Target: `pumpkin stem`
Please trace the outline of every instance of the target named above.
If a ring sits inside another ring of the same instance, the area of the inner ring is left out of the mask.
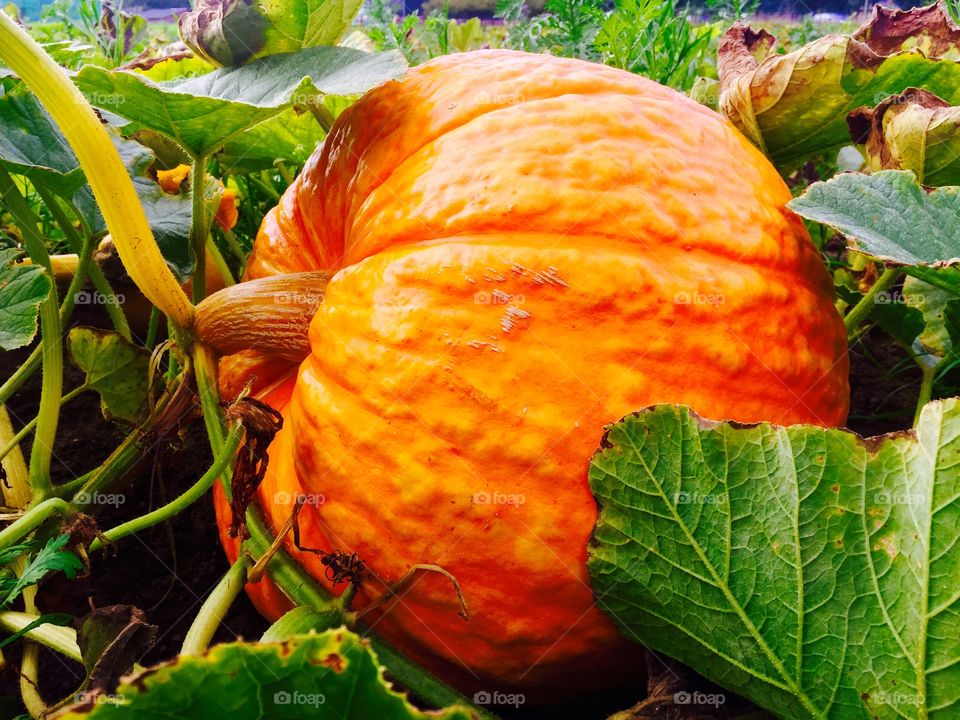
[[[323,299],[330,272],[306,272],[273,276],[245,282],[225,288],[207,297],[196,307],[195,333],[200,340],[223,355],[251,349],[297,362],[306,358],[310,352],[308,334],[309,324]]]

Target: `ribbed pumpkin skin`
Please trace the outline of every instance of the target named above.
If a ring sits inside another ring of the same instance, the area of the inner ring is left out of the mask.
[[[236,391],[253,375],[286,417],[259,497],[275,528],[290,515],[289,496],[298,491],[323,495],[325,502],[304,512],[305,543],[357,553],[387,583],[416,563],[437,563],[458,577],[470,607],[470,621],[461,620],[449,581],[426,573],[375,624],[376,632],[461,687],[571,693],[616,682],[635,667],[611,622],[594,606],[586,569],[586,546],[598,512],[587,483],[587,466],[605,425],[654,402],[686,403],[708,418],[841,425],[849,408],[845,330],[833,306],[831,282],[800,221],[783,208],[791,194],[763,156],[718,115],[674,92],[631,74],[584,62],[506,51],[485,51],[439,58],[364,97],[345,113],[261,230],[247,276],[340,267],[309,330],[313,353],[295,373],[275,382],[283,363],[251,370],[252,356],[223,360],[224,393]],[[284,597],[266,581],[250,589],[261,611],[273,618],[289,607]],[[356,607],[381,594],[382,585],[365,580]],[[520,504],[477,503],[484,493],[511,496]],[[314,555],[294,553],[320,579],[324,571]],[[218,498],[220,527],[229,521],[229,508]]]

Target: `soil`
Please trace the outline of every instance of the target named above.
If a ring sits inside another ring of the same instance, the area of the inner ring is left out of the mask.
[[[176,656],[189,626],[202,601],[228,568],[216,531],[210,494],[173,520],[118,543],[111,552],[95,554],[89,576],[70,583],[56,574],[42,585],[39,602],[45,611],[83,615],[91,608],[123,603],[142,608],[148,621],[158,627],[156,644],[138,661],[145,666]],[[893,382],[887,370],[906,356],[897,346],[870,338],[869,345],[859,345],[851,351],[853,387],[852,429],[866,436],[901,429],[910,425],[920,375],[910,366]],[[119,490],[124,501],[97,514],[101,527],[109,527],[169,501],[197,479],[212,462],[200,423],[190,433],[150,449]],[[126,430],[102,420],[97,394],[86,392],[65,407],[57,437],[52,474],[55,483],[68,480],[100,463],[122,440]],[[526,720],[600,719],[634,704],[637,690],[591,698],[581,704],[535,710],[526,708],[504,716]],[[83,678],[82,667],[46,651],[41,660],[40,683],[45,697],[50,701],[73,693]],[[680,666],[651,658],[650,689],[654,694],[679,690],[719,693],[718,689]],[[242,594],[219,630],[215,641],[258,638],[268,626]],[[710,713],[685,714],[675,703],[637,708],[631,718],[729,718],[751,707],[728,694],[726,707]],[[4,651],[9,661],[0,673],[0,718],[17,715],[19,649],[16,645]],[[40,392],[38,372],[7,406],[16,426],[34,416]],[[0,353],[0,378],[7,378],[28,355],[27,351]],[[90,308],[78,308],[77,324],[104,326],[104,318]],[[80,372],[68,365],[64,385],[68,390],[83,381]]]

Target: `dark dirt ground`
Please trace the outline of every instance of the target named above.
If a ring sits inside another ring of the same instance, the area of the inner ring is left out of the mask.
[[[39,602],[45,611],[83,615],[89,607],[122,603],[138,606],[159,629],[155,645],[139,661],[147,665],[176,656],[187,630],[202,601],[228,568],[217,535],[210,494],[173,520],[116,544],[115,554],[95,554],[90,576],[71,583],[56,576],[43,583]],[[865,436],[905,428],[911,423],[919,376],[912,364],[891,379],[888,370],[906,356],[894,345],[871,342],[868,349],[860,345],[851,350],[853,389],[851,428]],[[211,461],[202,426],[197,423],[194,432],[151,449],[126,481],[124,505],[106,509],[97,517],[101,527],[109,527],[169,501],[199,477]],[[125,430],[100,419],[99,400],[95,393],[85,393],[68,405],[63,413],[55,449],[54,482],[66,481],[97,465],[122,439]],[[524,709],[512,717],[525,720],[601,719],[634,703],[637,691],[591,698],[582,704],[536,710]],[[80,667],[48,651],[41,662],[41,684],[45,697],[51,701],[75,691],[83,676]],[[215,641],[258,638],[267,626],[243,594],[232,608]],[[681,690],[719,691],[687,670],[674,664],[668,671],[659,659],[648,659],[653,673],[650,690],[656,695]],[[686,711],[671,702],[663,706],[654,704],[631,717],[685,720],[729,717],[738,702],[729,695],[723,712],[703,714]],[[16,715],[18,648],[5,651],[10,661],[0,673],[0,719]],[[16,427],[33,416],[39,397],[39,372],[7,406]],[[27,355],[25,351],[0,353],[0,378],[7,378]],[[90,308],[78,308],[76,324],[103,326],[103,318]],[[83,376],[68,364],[64,389],[79,385]],[[750,706],[741,705],[738,715]]]

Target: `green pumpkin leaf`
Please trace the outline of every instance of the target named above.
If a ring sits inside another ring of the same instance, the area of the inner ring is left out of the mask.
[[[130,422],[136,421],[146,409],[147,392],[146,381],[149,364],[150,352],[133,344],[113,332],[91,328],[78,327],[72,329],[68,336],[68,347],[71,359],[86,375],[84,385],[89,389],[97,391],[101,397],[101,408],[106,419],[117,418]]]
[[[158,132],[174,140],[195,156],[204,156],[219,148],[230,138],[277,115],[285,108],[322,94],[347,95],[362,93],[381,83],[399,76],[407,69],[401,53],[391,52],[372,55],[344,47],[314,47],[295,53],[267,57],[239,67],[222,68],[201,76],[157,83],[142,75],[123,71],[111,71],[90,65],[83,67],[74,80],[94,105],[131,120],[140,127]]]
[[[44,268],[38,266],[18,263],[17,259],[21,254],[17,249],[0,249],[0,347],[4,350],[12,350],[29,344],[36,335],[38,326],[37,318],[40,303],[47,297],[51,287],[51,280]]]
[[[294,166],[302,166],[325,136],[323,130],[311,114],[287,108],[277,116],[260,124],[229,140],[217,155],[217,159],[223,171],[230,174],[241,174],[274,168],[275,161],[280,160]]]
[[[938,266],[960,264],[960,187],[943,187],[928,193],[918,184],[912,172],[890,170],[868,175],[845,173],[810,186],[804,195],[791,201],[789,207],[804,218],[828,225],[846,236],[854,249],[890,264],[912,266]],[[947,273],[934,282],[942,285],[956,282],[956,273]],[[934,273],[918,273],[926,280]]]
[[[38,185],[46,187],[62,195],[70,196],[86,182],[73,151],[49,115],[32,94],[17,89],[0,96],[0,161],[10,173],[25,176]]]
[[[780,167],[789,167],[820,153],[836,150],[851,141],[845,117],[860,106],[873,107],[885,99],[912,87],[923,87],[953,104],[960,104],[960,31],[941,2],[906,12],[876,6],[872,19],[852,35],[829,34],[787,54],[776,54],[774,38],[765,31],[757,32],[737,22],[722,38],[718,54],[718,71],[720,78],[719,109]]]
[[[930,186],[955,185],[960,184],[960,107],[955,107],[928,91],[915,88],[909,89],[884,101],[874,109],[863,108],[851,114],[847,121],[856,143],[865,145],[868,166],[871,170],[896,169],[911,170],[922,184]]]
[[[960,547],[955,538],[960,516],[960,399],[927,404],[915,430],[864,440],[847,431],[808,426],[780,427],[764,424],[749,427],[703,420],[687,408],[662,405],[628,416],[609,428],[589,470],[589,481],[600,508],[588,560],[591,583],[600,605],[630,638],[684,662],[704,676],[786,719],[889,720],[950,720],[960,712]]]
[[[185,656],[124,679],[114,693],[72,707],[55,716],[59,720],[165,720],[173,715],[182,720],[206,720],[217,717],[228,717],[232,720],[285,720],[428,720],[471,720],[471,712],[460,707],[427,714],[413,707],[404,696],[393,690],[384,679],[376,657],[364,641],[344,628],[317,634],[295,636],[286,641],[272,644],[238,643],[220,644],[201,656]]]

